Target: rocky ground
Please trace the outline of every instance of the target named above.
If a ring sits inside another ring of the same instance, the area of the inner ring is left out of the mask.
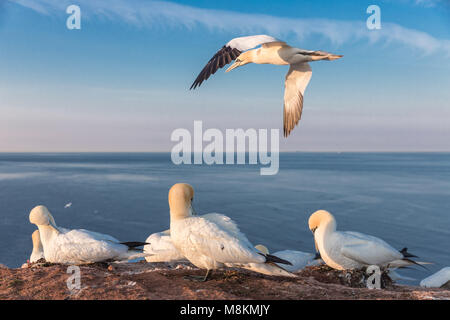
[[[366,289],[363,279],[363,272],[344,272],[333,270],[325,266],[308,267],[299,273],[297,278],[287,278],[266,276],[248,271],[230,269],[213,272],[209,282],[199,282],[185,280],[184,275],[203,275],[205,271],[199,270],[188,263],[169,264],[137,262],[139,263],[128,263],[96,264],[80,266],[80,289],[68,290],[67,281],[72,274],[67,273],[67,266],[46,264],[32,264],[24,268],[12,269],[4,267],[0,269],[0,299],[215,299],[383,299],[450,299],[450,289],[431,289],[393,284],[388,277],[382,276],[384,289]]]

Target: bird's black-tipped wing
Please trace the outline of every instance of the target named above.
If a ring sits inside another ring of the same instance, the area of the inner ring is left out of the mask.
[[[206,65],[199,74],[189,89],[194,89],[199,86],[220,68],[221,68],[237,58],[241,53],[245,51],[260,45],[277,42],[278,43],[283,42],[271,36],[265,35],[255,35],[249,36],[235,38],[231,40],[224,46],[210,59]]]
[[[241,53],[241,51],[235,48],[225,45],[210,59],[206,65],[199,74],[189,89],[194,89],[200,86],[202,82],[206,80],[220,68],[221,68],[228,64],[232,61],[236,59]]]

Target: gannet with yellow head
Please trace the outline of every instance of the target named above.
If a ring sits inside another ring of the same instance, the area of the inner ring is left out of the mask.
[[[168,198],[170,209],[170,233],[172,241],[177,250],[193,264],[199,268],[206,269],[206,275],[202,277],[202,281],[206,281],[210,271],[229,265],[238,266],[243,264],[256,263],[268,263],[275,262],[280,263],[289,264],[291,263],[268,254],[266,255],[258,251],[254,247],[243,233],[239,229],[234,221],[228,217],[224,215],[216,213],[212,213],[200,216],[193,215],[195,212],[192,207],[192,203],[194,199],[194,189],[190,185],[183,183],[178,183],[171,187]]]
[[[336,220],[332,214],[324,210],[319,210],[311,215],[308,222],[309,228],[313,233],[316,245],[316,249],[320,252],[321,257],[327,265],[337,270],[358,269],[372,265],[376,265],[380,267],[391,268],[403,267],[415,264],[427,264],[414,261],[410,259],[415,256],[407,252],[406,248],[398,251],[383,240],[379,238],[357,232],[346,232],[336,231]]]
[[[29,216],[30,223],[34,224],[38,227],[44,255],[46,261],[52,263],[75,264],[82,264],[109,261],[119,261],[136,259],[149,255],[140,252],[135,248],[147,244],[143,242],[120,242],[114,237],[107,235],[82,229],[72,230],[61,228],[57,226],[53,217],[49,211],[45,206],[40,205],[32,209]]]
[[[301,49],[289,46],[286,42],[277,39],[267,35],[255,35],[250,36],[234,38],[221,48],[208,62],[199,74],[189,89],[194,89],[198,87],[220,68],[221,68],[233,61],[235,62],[225,71],[227,72],[249,63],[262,64],[285,65],[290,65],[285,81],[284,108],[283,124],[284,132],[286,138],[298,123],[302,114],[304,92],[311,78],[312,72],[308,62],[323,60],[333,61],[343,56],[321,51],[313,51]],[[258,46],[262,46],[256,49],[252,49]]]

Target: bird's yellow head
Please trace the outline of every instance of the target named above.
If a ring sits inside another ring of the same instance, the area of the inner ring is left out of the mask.
[[[326,222],[334,220],[334,217],[328,212],[324,210],[318,210],[311,215],[308,222],[309,228],[313,233],[314,233],[317,228],[322,224]]]
[[[236,68],[247,64],[252,62],[253,57],[253,53],[252,51],[248,51],[243,53],[242,53],[237,57],[235,61],[226,71],[227,72],[228,72]]]
[[[168,197],[170,210],[171,219],[177,220],[182,219],[196,214],[192,207],[192,203],[194,196],[194,190],[192,186],[188,184],[182,183],[177,183],[170,188]]]
[[[32,209],[30,213],[29,218],[30,223],[34,224],[38,226],[49,226],[53,227],[57,229],[55,221],[53,217],[49,211],[45,206],[39,205]]]

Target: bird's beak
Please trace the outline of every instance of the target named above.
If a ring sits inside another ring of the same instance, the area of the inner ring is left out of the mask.
[[[196,216],[197,214],[193,206],[192,205],[191,203],[191,214],[192,216]]]
[[[60,231],[56,225],[53,221],[50,221],[50,222],[49,226],[59,233],[60,233]]]
[[[316,252],[320,253],[319,252],[319,251],[317,243],[315,237],[315,232],[317,228],[317,227],[313,229],[311,229],[311,230],[313,234],[315,246]]]
[[[228,72],[240,66],[241,64],[241,62],[235,62],[225,71]]]

